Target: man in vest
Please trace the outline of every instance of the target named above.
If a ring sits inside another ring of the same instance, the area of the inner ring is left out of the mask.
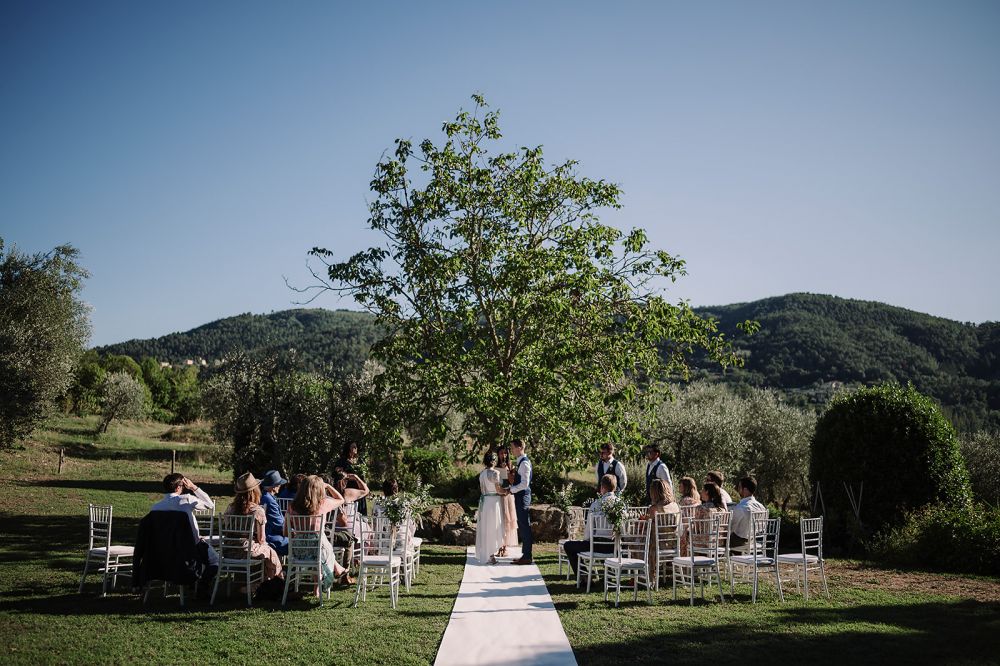
[[[532,472],[531,462],[525,454],[525,444],[521,439],[516,439],[511,442],[511,450],[516,462],[511,472],[513,478],[510,483],[509,491],[514,495],[518,534],[519,538],[522,543],[522,556],[511,563],[516,565],[533,564],[532,553],[533,538],[530,521],[531,492],[530,487]]]
[[[628,481],[626,471],[624,465],[618,460],[614,458],[614,445],[610,443],[605,443],[601,445],[599,454],[600,458],[596,466],[596,473],[598,493],[600,493],[600,486],[602,478],[607,474],[611,474],[615,476],[617,484],[617,494],[621,495],[624,491]]]
[[[661,479],[667,484],[668,488],[673,488],[670,474],[666,464],[660,458],[660,450],[658,445],[654,444],[649,444],[644,449],[647,458],[646,477],[646,500],[647,504],[651,504],[650,491],[650,487],[655,479]]]

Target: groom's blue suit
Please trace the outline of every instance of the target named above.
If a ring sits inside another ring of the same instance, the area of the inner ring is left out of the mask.
[[[518,459],[514,477],[514,483],[510,489],[514,496],[519,539],[522,543],[522,559],[531,560],[533,540],[530,521],[531,490],[530,486],[532,471],[531,463],[526,455],[522,455]]]

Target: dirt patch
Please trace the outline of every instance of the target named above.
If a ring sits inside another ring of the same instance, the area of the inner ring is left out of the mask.
[[[893,570],[874,567],[861,562],[849,561],[827,560],[827,572],[833,585],[839,580],[850,586],[864,589],[922,593],[952,596],[983,601],[1000,601],[1000,580],[985,578],[970,578],[959,575]]]

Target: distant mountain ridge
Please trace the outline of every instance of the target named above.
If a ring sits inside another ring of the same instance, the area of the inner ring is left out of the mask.
[[[706,364],[702,375],[719,377],[728,383],[770,387],[784,392],[791,400],[802,403],[823,403],[840,384],[868,384],[886,381],[910,382],[942,403],[959,429],[1000,428],[1000,323],[967,324],[875,302],[804,293],[796,293],[745,303],[697,308],[699,314],[716,318],[720,329],[746,357],[746,368],[720,374]],[[188,331],[145,340],[133,340],[97,348],[100,353],[126,354],[138,360],[147,355],[162,361],[179,362],[203,358],[211,362],[235,351],[274,352],[295,348],[304,370],[343,373],[358,370],[381,335],[370,314],[346,310],[294,309],[263,315],[245,314],[218,320]],[[749,338],[736,329],[737,323],[748,319],[760,321],[761,331]]]

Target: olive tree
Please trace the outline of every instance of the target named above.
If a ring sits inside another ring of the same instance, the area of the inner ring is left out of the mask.
[[[72,382],[74,365],[89,337],[90,329],[87,306],[79,299],[79,292],[88,273],[77,263],[78,251],[69,245],[60,246],[47,253],[28,255],[19,252],[15,246],[5,251],[4,239],[0,238],[0,449],[12,446],[15,442],[28,436],[47,413],[55,400],[65,392]]]
[[[101,402],[102,416],[98,429],[99,434],[106,432],[110,424],[114,420],[143,418],[146,414],[147,400],[146,388],[140,380],[134,377],[126,371],[122,370],[109,373],[103,385],[101,392]]]
[[[476,94],[474,108],[443,124],[444,142],[396,140],[395,150],[376,166],[368,224],[385,242],[337,262],[331,250],[315,247],[310,254],[325,263],[313,287],[349,295],[374,314],[389,333],[372,350],[385,369],[380,381],[394,389],[396,403],[405,407],[411,424],[430,437],[444,437],[449,414],[459,414],[464,422],[456,442],[473,459],[479,449],[462,444],[470,437],[484,445],[521,437],[533,442],[535,460],[564,469],[579,464],[595,442],[611,439],[627,446],[639,442],[638,419],[669,380],[688,376],[690,354],[697,348],[722,365],[739,362],[713,321],[698,317],[684,301],[673,305],[664,298],[664,287],[685,273],[684,261],[664,251],[651,249],[642,229],[625,232],[599,222],[598,210],[620,207],[621,190],[615,184],[578,175],[576,161],[547,165],[540,146],[505,153],[491,150],[502,140],[497,114]]]

